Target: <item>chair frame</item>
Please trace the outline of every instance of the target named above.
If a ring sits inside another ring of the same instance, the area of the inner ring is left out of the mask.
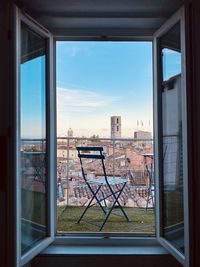
[[[152,202],[152,208],[156,207],[155,206],[155,195],[154,197],[155,192],[155,188],[153,188],[154,184],[153,186],[153,165],[151,162],[150,169],[146,164],[146,168],[148,177],[148,181],[147,196],[146,211],[147,211],[149,205],[150,199]]]
[[[90,190],[92,194],[92,197],[82,214],[77,222],[78,223],[80,223],[88,209],[93,206],[93,205],[98,204],[101,209],[106,217],[105,218],[102,224],[99,229],[99,231],[101,231],[105,225],[114,208],[117,203],[123,215],[127,221],[129,223],[129,219],[126,213],[121,205],[119,201],[119,197],[120,197],[127,183],[126,181],[121,184],[123,184],[121,188],[116,191],[114,191],[108,180],[104,163],[105,157],[103,154],[103,147],[77,147],[78,155],[78,156],[80,160],[82,175],[85,182]],[[95,193],[93,188],[92,187],[90,182],[88,182],[86,173],[84,171],[82,158],[89,159],[98,159],[101,161],[103,170],[104,178],[106,183],[105,184],[101,184],[100,183]],[[107,206],[105,201],[109,196],[113,196],[114,200],[113,204],[109,210],[105,209],[102,205],[102,201],[104,201],[105,205],[106,209],[107,208]],[[103,185],[107,185],[109,189],[110,193],[108,196],[104,196],[104,194],[102,190],[101,190]],[[100,200],[97,195],[100,191],[102,195],[102,197]],[[93,152],[99,152],[99,154],[89,154],[87,153],[92,151]],[[96,202],[94,204],[93,201],[95,198]]]

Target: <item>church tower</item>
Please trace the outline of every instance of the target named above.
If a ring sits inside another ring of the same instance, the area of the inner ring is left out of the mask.
[[[73,137],[73,130],[70,128],[69,127],[67,134],[68,137]]]
[[[121,138],[121,116],[111,116],[111,138]]]

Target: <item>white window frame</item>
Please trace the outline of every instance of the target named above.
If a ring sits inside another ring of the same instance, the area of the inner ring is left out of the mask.
[[[109,232],[111,233],[103,232],[99,232],[91,233],[87,232],[73,233],[67,232],[62,234],[57,232],[57,216],[55,216],[55,222],[54,220],[55,230],[55,239],[54,244],[57,245],[80,244],[84,244],[99,245],[103,240],[112,244],[117,244],[122,240],[129,245],[145,244],[148,246],[158,244],[156,237],[156,233],[151,235],[144,234],[130,233],[123,233]],[[54,54],[56,55],[56,42],[59,41],[100,41],[98,42],[105,41],[128,41],[132,42],[136,41],[140,42],[144,41],[145,42],[152,42],[152,60],[153,58],[153,38],[128,36],[123,36],[123,29],[121,34],[119,30],[119,36],[113,35],[106,36],[102,36],[96,35],[96,31],[94,29],[93,35],[89,36],[59,36],[54,37],[54,46],[55,50]],[[57,214],[57,197],[55,193],[55,214]],[[55,187],[56,189],[56,182]],[[84,35],[84,29],[83,32]],[[56,92],[56,86],[55,89]],[[155,218],[156,221],[156,215]]]
[[[158,29],[154,35],[154,99],[155,103],[154,110],[154,123],[155,129],[154,133],[155,143],[155,161],[156,193],[157,197],[156,212],[156,235],[158,240],[179,262],[185,266],[189,266],[189,226],[188,185],[188,170],[187,127],[187,103],[186,80],[186,61],[185,42],[186,44],[185,35],[185,9],[186,8],[182,7],[165,23]],[[159,157],[160,151],[160,146],[162,146],[162,138],[160,132],[162,125],[162,118],[158,115],[162,113],[162,108],[161,101],[162,97],[159,93],[161,84],[161,77],[159,77],[159,69],[161,69],[160,62],[160,55],[159,38],[169,31],[172,27],[176,25],[180,21],[181,47],[181,77],[182,99],[182,118],[183,148],[183,184],[184,206],[184,237],[185,255],[179,252],[167,239],[162,236],[162,227],[161,223],[162,211],[161,203],[162,199],[162,192],[160,180],[161,160]]]
[[[15,179],[16,183],[15,192],[15,219],[16,223],[15,228],[16,237],[15,235],[16,259],[16,267],[22,266],[28,262],[54,241],[55,232],[54,221],[55,214],[54,213],[54,177],[56,177],[55,168],[56,146],[55,148],[54,142],[56,134],[56,128],[54,107],[56,107],[55,100],[53,64],[54,60],[53,55],[53,37],[49,31],[44,28],[14,5],[13,9],[14,19],[13,31],[14,30],[15,45],[14,49],[15,61],[15,93],[14,100],[15,106],[14,108],[16,113],[15,116],[15,150]],[[21,176],[20,171],[21,167],[20,160],[20,78],[21,46],[20,42],[21,36],[21,22],[25,23],[29,27],[35,32],[46,39],[47,43],[46,88],[46,110],[47,142],[47,151],[48,155],[47,172],[49,177],[53,177],[48,182],[47,202],[48,206],[47,217],[48,233],[47,237],[42,240],[27,252],[23,255],[21,255]]]

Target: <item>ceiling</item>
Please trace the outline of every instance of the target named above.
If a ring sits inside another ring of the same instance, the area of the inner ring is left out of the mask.
[[[85,35],[90,35],[91,33],[95,35],[115,35],[116,31],[120,36],[120,32],[124,35],[145,36],[150,37],[179,7],[183,4],[184,0],[53,0],[16,0],[17,4],[44,26],[57,36],[76,35],[80,35],[84,32]]]

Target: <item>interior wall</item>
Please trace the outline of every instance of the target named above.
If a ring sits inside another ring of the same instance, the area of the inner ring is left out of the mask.
[[[9,214],[13,214],[13,207],[10,198],[9,183],[13,186],[13,181],[11,175],[9,178],[9,168],[11,164],[9,160],[9,145],[11,141],[12,130],[9,123],[10,108],[12,104],[11,98],[9,94],[11,85],[12,75],[13,74],[10,65],[13,33],[9,31],[10,29],[10,11],[9,0],[1,0],[0,3],[0,91],[0,181],[0,266],[5,267],[10,267],[15,266],[10,262],[14,262],[15,256],[13,242],[13,233],[10,229],[11,224],[14,228],[14,221],[10,219],[10,224],[8,220]],[[190,9],[190,15],[189,19],[190,23],[188,31],[188,55],[190,63],[187,70],[191,77],[189,81],[189,87],[192,93],[188,95],[189,105],[189,122],[190,148],[189,152],[190,166],[190,181],[189,185],[190,191],[190,207],[191,233],[191,262],[190,266],[193,267],[199,266],[200,258],[199,250],[200,246],[200,193],[199,195],[200,186],[200,107],[199,103],[200,99],[200,36],[199,32],[200,26],[200,4],[199,0],[193,0]],[[31,266],[35,267],[68,266],[82,266],[80,267],[100,266],[109,267],[113,265],[118,266],[134,266],[138,267],[143,266],[154,266],[171,267],[180,266],[171,255],[159,256],[74,256],[62,257],[60,256],[50,257],[39,255],[32,261]]]
[[[193,267],[199,266],[200,258],[199,247],[200,249],[200,179],[200,112],[200,36],[199,32],[200,26],[200,0],[192,0],[188,8],[186,33],[187,41],[187,86],[188,116],[189,158],[189,180],[188,184],[189,190],[189,208],[190,230],[190,266]]]
[[[8,123],[9,109],[8,111],[9,103],[9,82],[10,78],[9,73],[9,50],[10,44],[9,37],[10,39],[8,28],[9,30],[9,1],[2,0],[0,3],[0,266],[7,266],[6,259],[6,246],[8,245],[7,240],[6,230],[8,210],[7,202],[8,190],[8,154]]]

